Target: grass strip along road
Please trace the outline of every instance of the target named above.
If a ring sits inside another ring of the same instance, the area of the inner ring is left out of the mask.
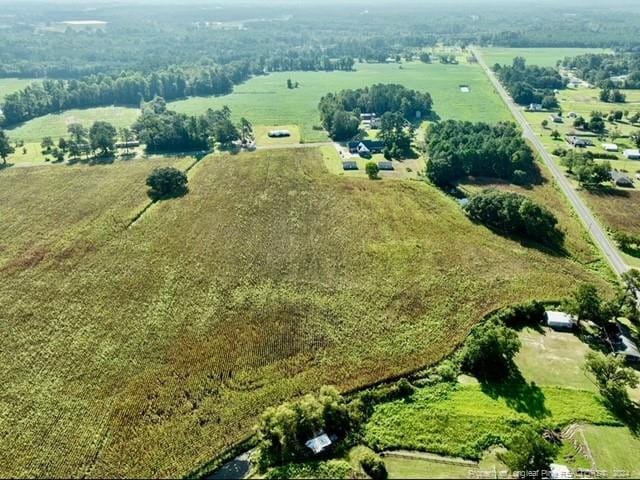
[[[544,147],[525,118],[519,106],[517,106],[499,81],[492,70],[487,65],[478,49],[474,48],[472,50],[479,63],[523,130],[523,134],[526,139],[530,140],[537,150],[554,177],[561,189],[569,200],[593,239],[605,256],[617,275],[621,275],[629,269],[602,227],[582,200],[578,195],[551,156]]]

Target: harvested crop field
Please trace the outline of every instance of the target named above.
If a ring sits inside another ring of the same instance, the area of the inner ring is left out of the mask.
[[[263,408],[330,383],[347,390],[435,362],[452,351],[481,317],[496,307],[533,298],[558,299],[580,281],[603,282],[571,257],[549,255],[498,236],[468,221],[456,203],[422,182],[339,177],[326,172],[320,150],[297,149],[205,158],[189,172],[190,192],[186,197],[153,205],[130,229],[126,225],[146,204],[144,178],[157,161],[118,162],[113,165],[11,169],[0,171],[0,370],[4,386],[0,401],[0,476],[174,477],[183,475],[246,436]],[[176,160],[185,169],[189,160]]]

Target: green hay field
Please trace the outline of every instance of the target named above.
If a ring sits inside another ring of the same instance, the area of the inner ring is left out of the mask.
[[[566,57],[572,57],[588,53],[609,53],[610,51],[606,49],[589,48],[496,48],[483,48],[482,53],[488,65],[501,64],[511,64],[514,58],[518,56],[524,57],[530,65],[537,65],[542,66],[555,67],[558,61],[562,60]]]
[[[219,108],[224,105],[229,106],[236,118],[244,116],[257,125],[299,125],[303,142],[327,141],[324,131],[312,129],[320,124],[317,106],[321,97],[327,93],[349,88],[360,88],[379,83],[399,83],[411,88],[430,92],[434,100],[434,109],[440,117],[476,121],[496,122],[511,119],[510,115],[479,66],[466,64],[452,66],[437,64],[416,63],[395,64],[358,64],[356,72],[296,72],[276,73],[252,79],[236,87],[233,94],[221,97],[193,98],[171,103],[170,108],[189,114],[199,114],[210,108]],[[289,90],[285,82],[290,78],[301,85],[298,89]],[[461,93],[459,85],[470,85],[471,93]]]
[[[3,380],[0,414],[0,476],[174,477],[183,475],[247,436],[262,409],[331,383],[344,391],[436,362],[456,348],[474,323],[497,307],[534,298],[555,300],[583,281],[604,282],[573,258],[549,255],[504,238],[468,221],[456,203],[425,183],[410,181],[372,181],[327,173],[319,149],[299,149],[207,157],[189,171],[190,192],[186,197],[154,205],[129,229],[127,224],[148,205],[143,181],[152,167],[171,160],[117,162],[113,165],[8,169],[0,172],[0,312],[0,375]],[[175,161],[181,169],[190,163],[187,159]]]

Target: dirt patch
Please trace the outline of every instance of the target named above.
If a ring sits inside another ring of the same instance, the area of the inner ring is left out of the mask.
[[[36,266],[44,260],[49,253],[49,249],[41,246],[25,253],[11,261],[0,269],[0,271],[12,274],[18,271],[22,271]]]

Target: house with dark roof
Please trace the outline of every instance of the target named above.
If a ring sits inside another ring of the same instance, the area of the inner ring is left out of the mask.
[[[571,135],[566,137],[566,140],[572,147],[577,148],[586,148],[593,145],[593,144],[590,140],[573,135]]]
[[[617,323],[617,334],[611,340],[615,356],[623,357],[627,361],[636,363],[640,363],[640,351],[636,343],[632,339],[631,331],[625,326],[620,323]]]
[[[633,188],[634,186],[633,180],[625,174],[616,170],[611,170],[611,178],[613,182],[616,186],[628,188]]]
[[[350,153],[365,156],[377,153],[382,153],[384,146],[384,141],[376,140],[358,140],[347,143],[348,148]]]

